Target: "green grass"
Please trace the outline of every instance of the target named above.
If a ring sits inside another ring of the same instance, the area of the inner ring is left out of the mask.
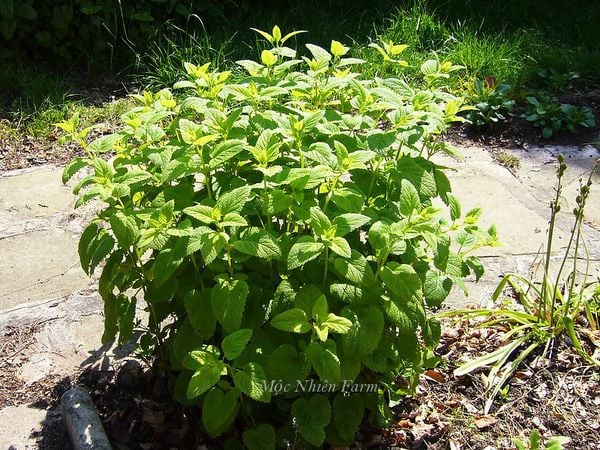
[[[409,48],[403,56],[411,65],[401,71],[409,79],[417,79],[419,63],[435,55],[466,67],[453,81],[453,88],[460,92],[475,77],[496,77],[498,81],[510,83],[520,92],[546,87],[536,74],[539,68],[553,68],[562,73],[577,71],[581,76],[580,88],[600,87],[600,33],[597,25],[600,21],[600,2],[593,0],[573,0],[568,7],[560,0],[548,0],[542,4],[533,0],[419,0],[358,0],[351,2],[336,0],[281,0],[277,2],[253,0],[250,7],[231,18],[214,19],[191,16],[186,30],[167,23],[150,39],[145,49],[137,49],[136,60],[128,65],[124,63],[114,69],[135,88],[166,88],[182,78],[184,61],[200,64],[210,61],[214,66],[235,68],[235,60],[255,56],[263,44],[249,28],[254,27],[270,30],[277,23],[284,32],[301,29],[309,31],[290,42],[303,52],[305,42],[313,42],[327,47],[332,38],[353,46],[353,54],[367,60],[366,72],[376,73],[380,62],[379,55],[367,45],[379,38],[408,44]],[[96,107],[81,91],[81,86],[67,80],[64,75],[36,69],[34,65],[6,62],[0,68],[0,118],[8,119],[20,129],[35,135],[46,135],[53,122],[62,120],[70,113]],[[98,111],[92,111],[91,115],[104,115]]]
[[[254,27],[269,30],[276,23],[285,31],[303,29],[309,31],[296,39],[300,50],[307,41],[327,46],[332,39],[354,44],[354,54],[369,60],[368,71],[377,72],[378,54],[367,48],[368,43],[379,38],[410,45],[404,56],[413,67],[402,71],[408,77],[417,76],[419,64],[434,54],[466,67],[462,77],[456,79],[454,88],[461,89],[468,78],[491,76],[515,86],[529,85],[534,88],[540,83],[535,76],[539,68],[554,68],[562,72],[578,71],[586,83],[600,86],[600,36],[596,25],[600,20],[600,3],[590,0],[574,0],[567,9],[559,0],[548,0],[542,5],[534,0],[491,0],[484,2],[477,0],[414,1],[364,0],[345,2],[334,0],[306,0],[302,2],[283,0],[278,3],[257,1],[251,10],[234,21],[208,21],[191,34],[172,29],[149,44],[147,52],[139,58],[136,73],[140,84],[156,88],[168,86],[181,77],[182,62],[189,60],[196,63],[211,61],[217,65],[234,67],[234,61],[256,54],[257,36],[248,29]]]
[[[8,61],[0,67],[0,92],[4,92],[0,99],[0,120],[10,123],[14,133],[21,134],[26,134],[36,137],[46,137],[53,129],[53,124],[64,120],[76,112],[80,113],[82,124],[91,124],[105,121],[109,122],[114,121],[127,110],[131,103],[129,99],[123,98],[112,101],[102,101],[87,94],[85,87],[80,85],[77,81],[71,81],[62,74],[28,65],[24,65],[14,61]]]

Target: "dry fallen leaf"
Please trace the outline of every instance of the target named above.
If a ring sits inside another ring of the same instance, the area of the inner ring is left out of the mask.
[[[432,369],[424,371],[424,376],[435,381],[439,383],[443,383],[447,380],[444,374],[436,370]]]
[[[474,422],[476,426],[479,430],[482,430],[490,427],[497,423],[499,421],[494,417],[489,415],[485,415],[483,416],[475,417]]]

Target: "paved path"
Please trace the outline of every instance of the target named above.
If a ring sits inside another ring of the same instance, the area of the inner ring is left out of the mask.
[[[78,235],[94,210],[90,207],[73,212],[74,199],[69,188],[61,185],[61,168],[41,167],[36,169],[0,174],[0,337],[10,328],[41,322],[31,344],[23,353],[21,376],[24,382],[31,383],[51,374],[70,374],[83,365],[96,363],[102,326],[101,302],[94,289],[94,281],[88,279],[79,267],[77,252]],[[442,163],[454,169],[449,174],[455,193],[461,201],[464,212],[477,205],[484,209],[483,222],[487,224],[495,223],[504,246],[479,252],[487,268],[486,276],[477,284],[468,283],[472,295],[466,298],[456,290],[447,303],[455,307],[470,304],[485,304],[503,273],[513,271],[528,273],[544,243],[549,211],[547,204],[554,190],[557,148],[531,148],[527,151],[512,152],[521,160],[521,168],[514,173],[495,163],[486,151],[474,147],[462,149],[466,159],[460,162],[442,157]],[[46,411],[22,405],[0,409],[0,448],[36,448],[35,441],[30,435],[46,417]],[[594,146],[580,148],[561,148],[570,164],[564,190],[564,211],[571,211],[578,178],[588,170],[600,154]],[[600,259],[600,185],[592,188],[586,229],[592,260]],[[568,212],[559,224],[558,234],[563,237],[557,250],[564,244],[570,221]]]

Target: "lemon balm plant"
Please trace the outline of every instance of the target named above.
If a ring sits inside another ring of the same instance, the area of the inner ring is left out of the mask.
[[[269,33],[258,31],[271,45],[257,60],[238,61],[247,74],[233,81],[232,74],[186,63],[188,78],[173,87],[183,95],[175,97],[170,89],[135,96],[140,104],[125,114],[121,131],[86,144],[86,130],[79,131],[75,119],[58,125],[87,150],[87,157],[77,158],[65,169],[64,182],[85,167],[88,173],[76,186],[79,206],[95,198],[104,205],[82,236],[79,249],[83,268],[90,274],[104,260],[98,286],[105,305],[105,341],[128,339],[137,323],[136,304],[142,300],[150,318],[140,344],[155,354],[165,372],[176,377],[173,393],[179,401],[202,408],[202,425],[209,436],[239,437],[251,449],[294,443],[311,446],[352,444],[361,422],[384,427],[391,419],[390,405],[415,386],[427,353],[437,345],[441,326],[427,311],[440,305],[455,284],[464,288],[463,278],[473,272],[478,279],[484,269],[472,250],[496,243],[495,229],[483,230],[477,225],[480,209],[463,214],[442,167],[430,159],[438,152],[455,153],[438,137],[453,122],[461,119],[462,100],[441,89],[412,87],[399,78],[362,79],[359,59],[348,57],[349,48],[334,40],[329,50],[307,43],[308,54],[300,59],[295,50],[284,45],[291,35],[283,36],[277,26]],[[102,156],[107,152],[115,152],[109,163]]]

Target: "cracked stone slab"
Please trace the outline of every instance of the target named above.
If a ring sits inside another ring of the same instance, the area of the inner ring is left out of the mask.
[[[72,209],[74,202],[74,198],[71,192],[71,188],[63,185],[61,180],[62,169],[49,166],[23,171],[7,172],[0,175],[0,223],[4,221],[17,222],[34,218],[49,216]]]
[[[51,229],[40,231],[34,231],[5,238],[0,240],[0,311],[20,304],[53,297],[62,297],[78,291],[89,284],[89,280],[80,267],[79,259],[77,251],[78,238],[72,234],[59,229]]]

